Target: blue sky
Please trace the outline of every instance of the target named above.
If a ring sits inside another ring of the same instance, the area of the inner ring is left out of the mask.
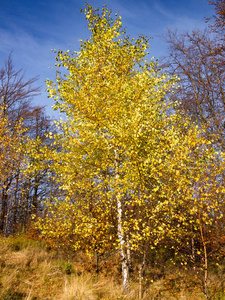
[[[51,49],[60,49],[66,51],[71,45],[71,50],[79,50],[79,39],[85,39],[89,37],[89,33],[86,27],[86,23],[84,15],[80,12],[80,8],[84,8],[85,1],[79,0],[0,0],[0,67],[2,67],[10,52],[13,51],[13,60],[16,70],[24,68],[26,79],[39,75],[38,85],[42,86],[41,95],[36,97],[33,102],[36,105],[46,106],[46,110],[49,115],[56,117],[56,113],[51,110],[53,103],[51,99],[47,98],[44,81],[48,78],[53,79],[55,78],[54,58],[55,56]],[[179,32],[190,31],[198,28],[202,29],[205,28],[205,21],[204,17],[210,17],[213,13],[213,8],[208,4],[208,0],[103,0],[90,0],[89,3],[95,7],[102,7],[105,3],[114,13],[118,13],[122,16],[123,27],[127,27],[127,33],[132,37],[137,37],[138,33],[154,38],[150,40],[150,57],[160,58],[160,56],[166,55],[166,44],[159,36],[166,33],[168,28],[177,28]]]

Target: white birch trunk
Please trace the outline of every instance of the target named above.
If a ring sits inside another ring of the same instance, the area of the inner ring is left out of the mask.
[[[118,222],[117,231],[120,247],[119,246],[120,251],[122,266],[122,289],[125,294],[129,289],[129,268],[128,259],[126,253],[126,242],[125,237],[123,231],[123,222],[122,218],[123,208],[121,196],[121,194],[119,190],[117,190],[116,197],[117,206],[117,210]],[[119,182],[118,163],[118,155],[116,150],[114,150],[115,154],[115,170],[116,180],[117,184]]]

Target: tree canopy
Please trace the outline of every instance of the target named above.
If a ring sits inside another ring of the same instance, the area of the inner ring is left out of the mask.
[[[52,160],[52,167],[57,174],[61,189],[64,190],[66,198],[52,200],[48,205],[47,217],[36,222],[43,235],[62,244],[70,244],[76,249],[84,249],[90,253],[100,253],[113,248],[120,250],[124,292],[128,289],[130,268],[132,256],[144,261],[147,249],[153,249],[166,236],[173,237],[187,233],[193,224],[196,231],[201,230],[202,223],[209,224],[213,213],[218,212],[220,203],[217,196],[211,202],[211,209],[207,210],[210,194],[219,195],[223,192],[217,182],[207,179],[207,189],[203,188],[204,193],[199,193],[207,174],[217,174],[219,162],[210,141],[204,138],[202,131],[177,110],[177,105],[167,97],[168,93],[173,91],[177,79],[159,70],[156,61],[147,62],[148,39],[141,35],[135,40],[130,38],[122,28],[121,16],[115,15],[114,19],[105,5],[101,12],[86,4],[84,11],[91,35],[87,41],[80,41],[80,51],[57,51],[56,62],[56,81],[47,80],[49,96],[55,100],[55,108],[65,114],[65,118],[58,123],[61,132],[54,136],[55,150],[45,152],[46,158]],[[202,222],[195,222],[198,215]]]

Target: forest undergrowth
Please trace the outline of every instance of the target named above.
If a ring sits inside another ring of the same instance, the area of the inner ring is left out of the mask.
[[[138,276],[138,270],[134,267],[131,273],[130,291],[125,296],[121,292],[121,271],[118,266],[119,256],[117,252],[106,254],[99,259],[98,270],[96,268],[96,262],[95,258],[91,258],[82,252],[75,252],[67,250],[57,250],[51,249],[47,243],[29,239],[23,236],[16,236],[18,237],[0,238],[0,300],[17,300],[21,299],[32,300],[45,300],[49,299],[64,300],[92,300],[103,299],[107,300],[122,299],[147,299],[151,300],[156,299],[191,299],[196,300],[205,299],[201,289],[201,284],[198,279],[190,269],[185,270],[178,265],[174,265],[167,255],[167,260],[159,257],[155,257],[155,261],[151,262],[146,268],[143,278],[142,293],[140,297],[140,279]],[[215,289],[211,299],[225,299],[225,293],[223,287],[223,283],[225,279],[225,267],[220,265],[212,271],[209,279],[211,289]]]

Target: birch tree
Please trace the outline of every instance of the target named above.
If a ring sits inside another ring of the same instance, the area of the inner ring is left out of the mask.
[[[121,256],[123,291],[127,291],[129,287],[129,271],[132,253],[136,253],[145,260],[146,246],[154,248],[168,231],[168,210],[164,207],[169,207],[181,197],[182,182],[177,175],[182,166],[188,166],[187,162],[191,159],[190,152],[194,136],[196,143],[201,142],[200,132],[187,120],[183,119],[183,115],[177,113],[174,103],[166,99],[166,94],[173,89],[176,80],[158,71],[155,61],[147,62],[148,38],[141,36],[135,40],[128,37],[122,28],[120,16],[112,17],[112,13],[104,6],[101,12],[87,5],[84,11],[91,35],[87,41],[80,41],[80,51],[76,52],[57,50],[56,63],[57,70],[55,82],[47,80],[49,96],[55,100],[55,108],[65,114],[65,119],[59,122],[60,134],[54,135],[55,144],[61,146],[55,151],[46,152],[46,157],[51,157],[53,167],[58,176],[62,188],[67,196],[63,201],[56,199],[49,204],[46,219],[40,219],[37,223],[43,235],[53,238],[64,239],[63,243],[71,242],[75,249],[83,249],[103,251],[109,247],[118,249]]]

